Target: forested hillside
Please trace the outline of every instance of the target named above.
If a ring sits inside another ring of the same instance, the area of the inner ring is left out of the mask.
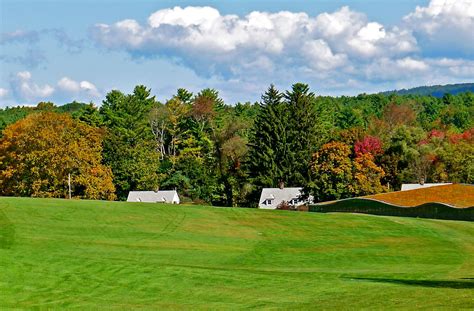
[[[34,107],[19,107],[0,110],[0,125],[3,130],[0,142],[0,194],[12,196],[67,197],[67,176],[71,173],[73,197],[94,199],[125,199],[130,190],[176,189],[186,201],[225,206],[255,206],[262,187],[275,187],[282,181],[287,186],[302,186],[319,201],[378,193],[398,189],[402,182],[474,182],[474,94],[470,92],[440,97],[415,95],[380,94],[336,97],[320,96],[306,84],[297,83],[284,92],[271,86],[264,92],[259,103],[226,104],[215,89],[205,89],[196,94],[180,88],[168,101],[158,102],[146,86],[137,86],[130,95],[117,90],[111,91],[100,105],[75,103],[57,107],[52,103],[41,103]]]
[[[429,95],[440,98],[446,94],[455,95],[460,93],[469,92],[474,92],[474,83],[463,83],[461,84],[438,85],[428,86],[424,86],[407,89],[395,90],[393,91],[383,92],[384,95],[396,94],[401,95],[424,95],[429,96]]]
[[[86,108],[87,104],[83,103],[74,102],[59,106],[57,106],[53,103],[49,102],[40,102],[34,107],[24,106],[12,107],[8,107],[4,109],[0,109],[0,131],[2,131],[6,126],[15,122],[23,118],[32,113],[36,112],[47,111],[51,111],[59,113],[69,113],[73,115],[73,116],[77,113]]]

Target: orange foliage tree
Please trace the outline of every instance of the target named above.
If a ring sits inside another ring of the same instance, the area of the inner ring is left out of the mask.
[[[69,115],[50,112],[41,112],[22,119],[4,129],[3,136],[0,140],[0,194],[12,196],[53,197],[61,198],[68,197],[68,175],[71,174],[72,196],[76,198],[115,200],[115,190],[112,180],[112,173],[109,167],[102,165],[102,142],[104,131],[73,119]]]
[[[381,180],[385,174],[382,168],[375,164],[373,155],[370,153],[357,155],[356,157],[352,154],[350,146],[341,142],[331,142],[322,146],[319,151],[314,154],[311,168],[312,172],[312,179],[305,191],[313,195],[316,201],[326,201],[383,192],[387,190],[386,187],[382,186]]]

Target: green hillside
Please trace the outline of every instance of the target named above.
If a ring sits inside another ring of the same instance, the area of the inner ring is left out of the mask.
[[[190,309],[271,308],[312,309],[317,308],[426,309],[441,308],[445,309],[474,308],[474,223],[466,222],[344,214],[327,214],[202,207],[156,205],[133,203],[16,198],[0,198],[0,308],[11,307],[23,308],[136,309],[186,308]]]
[[[444,96],[442,95],[449,94],[454,95],[466,92],[474,92],[474,83],[461,83],[459,84],[436,85],[428,86],[423,86],[407,89],[403,89],[391,91],[384,92],[381,94],[388,95],[392,94],[405,95],[416,95],[429,96],[429,95],[440,98]]]

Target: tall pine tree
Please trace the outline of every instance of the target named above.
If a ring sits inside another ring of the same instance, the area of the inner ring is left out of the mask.
[[[323,140],[324,132],[320,123],[321,121],[319,117],[314,93],[310,92],[308,84],[297,83],[292,86],[292,90],[285,93],[284,97],[290,117],[288,121],[288,143],[291,151],[288,164],[292,167],[289,171],[289,183],[295,186],[304,186],[310,181],[310,164],[312,155],[318,148]]]
[[[283,96],[272,84],[262,97],[258,113],[254,123],[249,145],[248,168],[254,184],[258,187],[276,187],[280,181],[286,182],[289,175],[288,168],[289,145],[287,139],[287,124],[288,116],[286,107],[282,101]]]

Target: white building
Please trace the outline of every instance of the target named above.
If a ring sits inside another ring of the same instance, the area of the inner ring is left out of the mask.
[[[263,187],[258,206],[263,209],[276,209],[279,204],[286,202],[290,205],[295,207],[301,205],[312,202],[312,197],[309,198],[309,200],[301,200],[302,191],[302,187],[288,188],[280,187],[282,188],[264,188]]]
[[[176,190],[162,190],[158,191],[130,191],[126,202],[136,202],[157,203],[166,203],[179,204],[180,200],[178,194]]]
[[[433,187],[446,185],[450,185],[452,183],[426,183],[420,184],[422,183],[418,183],[414,184],[402,184],[401,189],[401,191],[413,190],[417,189],[428,188]]]

